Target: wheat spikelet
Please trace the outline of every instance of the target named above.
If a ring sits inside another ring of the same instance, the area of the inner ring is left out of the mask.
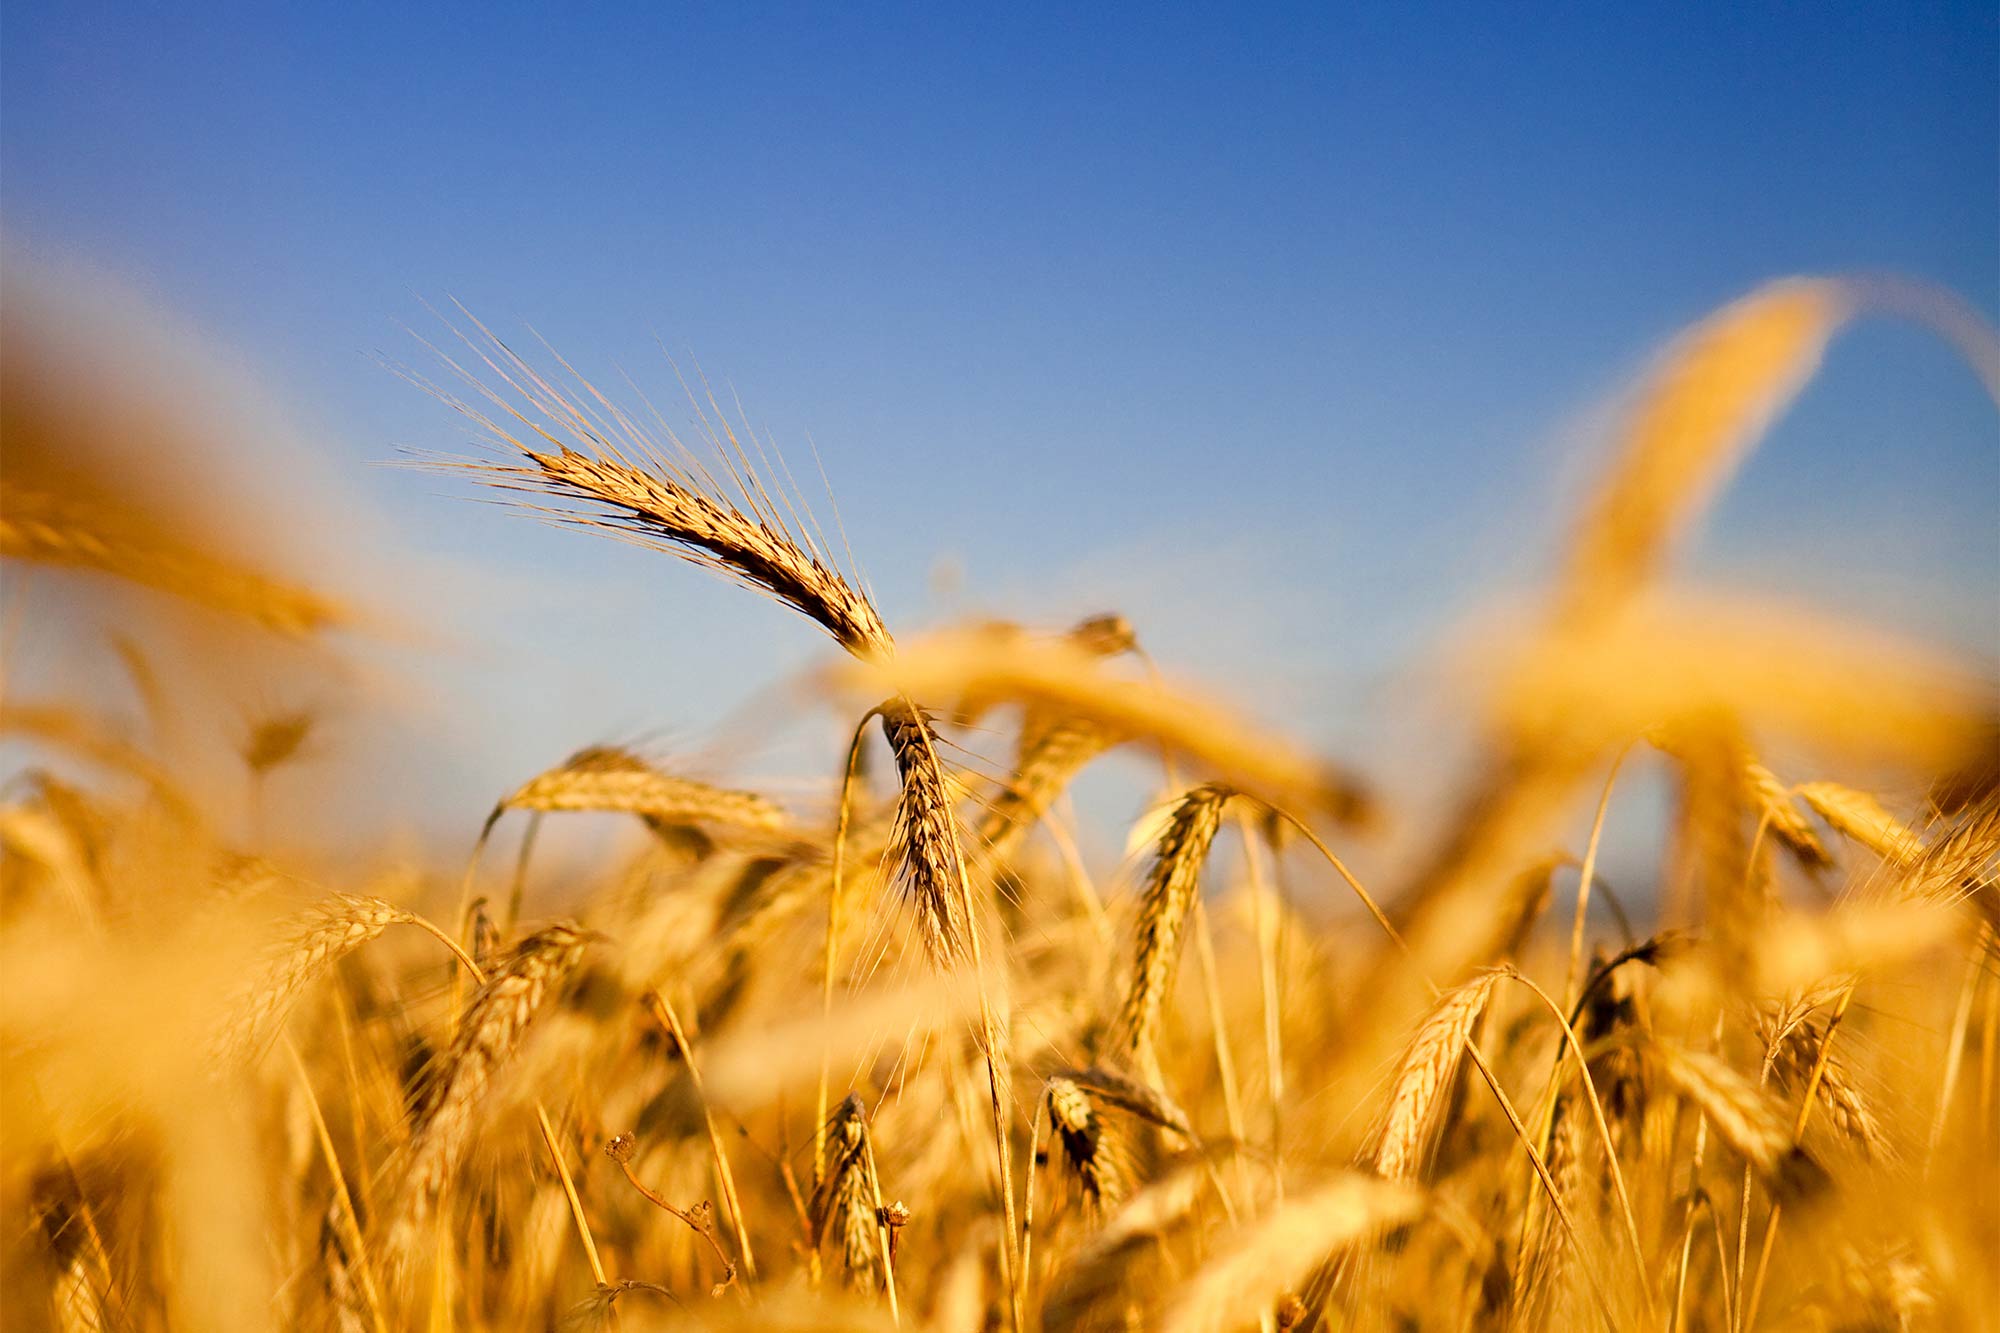
[[[1820,869],[1831,865],[1831,858],[1810,824],[1794,802],[1793,795],[1769,769],[1751,759],[1743,767],[1743,786],[1764,820],[1769,833],[1780,841],[1808,869]]]
[[[339,1333],[360,1333],[367,1328],[368,1306],[346,1245],[340,1237],[340,1225],[336,1218],[340,1204],[337,1200],[323,1216],[319,1239],[318,1255],[326,1297],[333,1308],[332,1321]]]
[[[1989,930],[2000,932],[2000,793],[1994,793],[1963,814],[1942,836],[1938,837],[1892,887],[1893,894],[1900,899],[1922,903],[1955,903],[1969,899],[1983,916]]]
[[[882,658],[894,645],[873,606],[839,574],[766,521],[761,522],[702,492],[689,480],[629,466],[606,444],[607,456],[596,457],[564,447],[552,454],[522,447],[536,468],[493,468],[495,477],[509,478],[560,496],[599,505],[608,512],[599,517],[579,516],[574,521],[616,528],[717,570],[796,609],[825,627],[843,647],[863,658]]]
[[[1409,1043],[1402,1058],[1374,1146],[1367,1155],[1367,1165],[1381,1178],[1394,1181],[1419,1180],[1424,1173],[1429,1154],[1441,1129],[1444,1112],[1467,1043],[1497,983],[1499,973],[1481,973],[1444,994]]]
[[[1914,862],[1923,850],[1923,843],[1904,823],[1891,813],[1872,795],[1838,783],[1820,781],[1802,784],[1797,790],[1797,796],[1836,831],[1894,866],[1905,866]]]
[[[1176,807],[1159,842],[1141,898],[1130,981],[1118,1021],[1119,1046],[1130,1056],[1142,1059],[1153,1046],[1165,1000],[1178,964],[1184,928],[1199,889],[1200,870],[1220,825],[1223,809],[1233,794],[1226,788],[1209,784],[1188,792]]]
[[[1066,1170],[1065,1178],[1073,1181],[1082,1198],[1086,1214],[1094,1219],[1107,1209],[1115,1209],[1125,1196],[1128,1183],[1120,1169],[1121,1157],[1109,1140],[1109,1131],[1085,1090],[1070,1078],[1058,1076],[1050,1079],[1043,1095],[1058,1154]]]
[[[1112,1068],[1093,1066],[1063,1070],[1061,1076],[1085,1091],[1096,1101],[1190,1141],[1195,1137],[1190,1121],[1185,1111],[1163,1092]]]
[[[572,400],[489,334],[477,355],[525,404],[519,407],[447,359],[452,369],[496,410],[497,417],[441,391],[433,391],[486,430],[495,443],[521,454],[529,463],[456,463],[495,486],[547,495],[575,506],[555,512],[563,521],[610,531],[716,571],[806,615],[827,630],[847,650],[869,660],[886,658],[894,645],[872,604],[827,562],[815,541],[789,527],[755,475],[722,457],[718,458],[750,512],[725,498],[714,478],[671,435],[662,443],[581,380],[582,395]]]
[[[882,709],[881,723],[901,779],[901,793],[890,848],[907,895],[911,898],[925,945],[932,960],[943,969],[962,964],[970,959],[970,928],[962,896],[963,866],[957,819],[937,750],[937,736],[928,715],[914,707],[900,702]]]
[[[490,334],[481,359],[541,417],[538,421],[468,375],[463,376],[521,431],[518,435],[471,405],[442,396],[531,464],[461,464],[495,486],[538,492],[585,506],[559,512],[566,521],[612,531],[715,570],[810,617],[859,660],[881,664],[894,656],[895,644],[871,602],[828,563],[811,537],[792,531],[752,471],[723,464],[751,512],[728,502],[700,464],[669,460],[660,444],[586,383],[583,387],[600,409],[570,401]],[[970,923],[966,921],[956,819],[930,721],[917,706],[901,696],[881,708],[882,725],[903,780],[897,850],[900,881],[915,904],[930,955],[943,966],[969,958]]]
[[[813,1199],[811,1209],[816,1246],[824,1246],[831,1237],[838,1247],[844,1281],[850,1289],[869,1291],[882,1289],[882,1274],[878,1256],[880,1225],[876,1212],[878,1184],[874,1178],[866,1111],[858,1095],[851,1093],[835,1109],[827,1132],[821,1184]]]
[[[15,483],[0,491],[0,557],[96,571],[249,621],[281,634],[303,637],[352,623],[350,614],[334,602],[184,546],[158,534],[136,517],[100,505],[84,503]]]
[[[234,1063],[258,1054],[274,1034],[300,993],[313,981],[349,953],[381,934],[389,926],[412,919],[406,912],[376,898],[335,893],[309,910],[287,944],[269,955],[259,975],[241,991],[226,1022],[213,1039],[212,1054],[220,1064]]]
[[[557,766],[523,784],[496,805],[493,817],[506,810],[630,813],[660,823],[706,823],[772,832],[784,830],[789,822],[783,810],[754,793],[724,789],[663,774],[637,755],[616,746],[591,746],[579,751]]]
[[[1423,1198],[1408,1185],[1357,1175],[1346,1175],[1287,1202],[1257,1221],[1239,1229],[1209,1261],[1169,1297],[1162,1333],[1201,1333],[1253,1323],[1260,1312],[1270,1310],[1325,1257],[1417,1215]]]
[[[472,1142],[482,1102],[518,1047],[548,992],[562,982],[582,958],[586,938],[574,924],[558,922],[524,939],[490,972],[468,1004],[456,1033],[413,1120],[402,1187],[402,1199],[389,1241],[391,1252],[406,1260],[441,1189],[449,1182]]]
[[[1812,1018],[1781,1027],[1770,1015],[1759,1015],[1758,1030],[1780,1087],[1789,1093],[1802,1092],[1811,1080],[1815,1063],[1821,1066],[1814,1094],[1820,1111],[1837,1132],[1869,1158],[1879,1158],[1887,1152],[1889,1140],[1844,1062],[1832,1052],[1821,1053],[1830,1036],[1826,1021]]]

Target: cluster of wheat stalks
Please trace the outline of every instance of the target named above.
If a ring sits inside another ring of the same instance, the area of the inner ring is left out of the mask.
[[[1386,808],[1352,772],[1159,677],[1118,615],[1051,632],[979,624],[898,645],[863,589],[715,412],[700,457],[573,375],[550,379],[476,326],[439,379],[498,452],[468,467],[553,514],[702,564],[811,618],[847,652],[817,683],[856,725],[814,804],[736,790],[620,747],[592,745],[498,800],[463,869],[286,863],[277,847],[242,846],[137,736],[62,700],[0,702],[8,738],[65,761],[12,776],[0,811],[7,1326],[82,1329],[746,1327],[1710,1329],[1974,1327],[2000,1310],[2000,772],[1991,666],[1959,664],[1765,604],[1662,587],[1668,547],[1811,369],[1841,322],[1896,295],[1830,280],[1765,287],[1687,333],[1635,395],[1617,451],[1542,606],[1478,640],[1478,740],[1460,792],[1425,808]],[[321,639],[355,622],[337,603],[177,540],[99,495],[5,487],[0,544],[18,578],[117,577],[279,633]],[[1162,798],[1132,832],[1133,870],[1093,874],[1061,798],[1081,769],[1117,748],[1152,756]],[[599,880],[537,883],[535,830],[575,811],[634,816],[645,848]],[[1641,764],[1675,793],[1653,882],[1603,882],[1605,812]],[[311,727],[296,716],[260,728],[242,753],[254,783],[280,781]],[[1421,830],[1419,857],[1370,885],[1349,870],[1385,820]],[[1989,384],[2000,374],[1990,341],[1939,304],[1903,300],[1952,335]],[[171,711],[125,646],[158,726]],[[35,444],[10,415],[13,457]]]

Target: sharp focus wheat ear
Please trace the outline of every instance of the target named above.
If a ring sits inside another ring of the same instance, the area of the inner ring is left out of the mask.
[[[755,475],[725,463],[751,513],[726,500],[699,463],[674,461],[635,423],[585,386],[602,410],[569,401],[522,360],[491,337],[478,354],[526,403],[525,410],[464,375],[496,410],[499,419],[445,396],[500,443],[523,454],[530,464],[460,464],[498,487],[538,492],[585,506],[560,515],[583,526],[608,529],[726,575],[807,615],[861,661],[882,663],[894,656],[894,642],[870,601],[822,558],[816,543],[791,531]],[[902,698],[882,710],[882,723],[903,779],[899,875],[915,901],[926,941],[940,963],[963,963],[970,955],[956,823],[930,722],[915,704]],[[643,460],[643,467],[621,451],[621,444]]]
[[[751,512],[726,499],[708,471],[675,440],[658,441],[584,383],[585,398],[573,402],[490,334],[476,353],[525,402],[518,404],[446,361],[493,408],[493,415],[441,392],[440,396],[486,430],[494,442],[522,454],[529,463],[455,463],[500,488],[540,493],[583,507],[556,511],[565,522],[607,530],[708,567],[792,607],[821,625],[847,650],[866,660],[885,660],[894,644],[871,602],[823,559],[815,542],[792,532],[758,479],[723,456],[717,457]]]
[[[1184,927],[1198,891],[1201,868],[1220,825],[1223,809],[1233,793],[1213,784],[1190,791],[1177,806],[1160,841],[1141,897],[1131,979],[1119,1018],[1119,1043],[1127,1055],[1144,1060],[1153,1046],[1164,1002],[1179,960]]]
[[[1285,1203],[1266,1216],[1242,1228],[1165,1303],[1164,1333],[1203,1333],[1250,1324],[1275,1307],[1306,1278],[1316,1264],[1367,1237],[1416,1217],[1422,1205],[1422,1195],[1407,1185],[1350,1174]]]
[[[783,831],[789,822],[784,811],[755,793],[724,789],[663,774],[637,755],[616,746],[591,746],[577,752],[559,766],[535,777],[502,800],[495,808],[494,817],[506,810],[631,813],[651,821],[670,823],[700,823],[772,832]]]
[[[346,955],[381,934],[388,926],[411,920],[411,915],[377,898],[335,894],[311,908],[287,943],[269,955],[261,973],[243,989],[227,1023],[215,1036],[212,1053],[219,1064],[227,1065],[259,1053],[272,1037],[302,990]]]
[[[901,777],[901,795],[891,845],[930,956],[943,969],[961,965],[970,960],[970,930],[963,897],[963,862],[956,815],[937,754],[937,736],[928,716],[913,706],[897,703],[883,707],[880,721]]]
[[[1388,1180],[1420,1180],[1442,1125],[1444,1111],[1467,1044],[1500,976],[1496,973],[1484,973],[1445,993],[1412,1039],[1402,1058],[1375,1145],[1368,1155],[1368,1164],[1378,1176]]]
[[[480,1108],[499,1074],[515,1053],[546,996],[566,978],[583,956],[585,937],[575,925],[558,922],[523,940],[493,969],[471,999],[412,1129],[402,1187],[402,1201],[390,1239],[390,1251],[406,1261],[440,1191],[454,1175],[476,1132]]]

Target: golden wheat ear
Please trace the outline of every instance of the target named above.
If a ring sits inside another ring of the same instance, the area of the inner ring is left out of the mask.
[[[762,832],[781,832],[789,826],[789,818],[781,808],[756,793],[726,789],[664,774],[638,755],[620,746],[589,746],[521,786],[497,803],[492,818],[506,811],[631,813],[649,822],[706,824]]]

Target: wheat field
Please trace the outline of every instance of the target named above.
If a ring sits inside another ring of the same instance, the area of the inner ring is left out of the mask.
[[[666,580],[718,574],[831,637],[805,687],[851,739],[778,793],[590,735],[540,773],[492,773],[492,812],[449,864],[398,856],[386,841],[307,853],[262,833],[261,797],[348,716],[271,715],[240,740],[233,801],[176,769],[164,737],[192,717],[156,678],[148,618],[86,645],[144,704],[129,726],[88,698],[0,696],[0,732],[14,756],[0,801],[5,1326],[23,1329],[1130,1329],[1958,1329],[2000,1325],[2000,711],[1993,661],[1967,660],[1741,589],[1695,589],[1669,569],[1685,535],[1852,318],[1915,318],[1995,388],[1995,341],[1940,295],[1841,279],[1793,279],[1756,290],[1673,339],[1634,391],[1546,586],[1470,635],[1465,757],[1426,792],[1385,797],[1370,776],[1389,756],[1327,756],[1179,675],[1115,607],[1076,624],[889,627],[851,567],[867,531],[830,542],[758,441],[697,390],[690,437],[557,359],[522,357],[468,316],[413,361],[412,386],[457,408],[477,444],[425,468],[478,481],[538,516],[651,548]],[[159,515],[127,476],[79,467],[93,429],[9,328],[0,536],[10,596],[102,590],[309,655],[385,630],[364,608],[240,558]],[[1113,751],[1144,762],[1156,797],[1130,827],[1095,830],[1131,854],[1117,866],[1082,855],[1072,780]],[[537,831],[584,813],[623,831],[589,875],[557,886],[535,872]],[[1634,880],[1612,814],[1642,780],[1669,791],[1651,870]],[[69,618],[8,612],[8,645],[80,634]],[[1406,830],[1407,856],[1376,855],[1385,828]]]

